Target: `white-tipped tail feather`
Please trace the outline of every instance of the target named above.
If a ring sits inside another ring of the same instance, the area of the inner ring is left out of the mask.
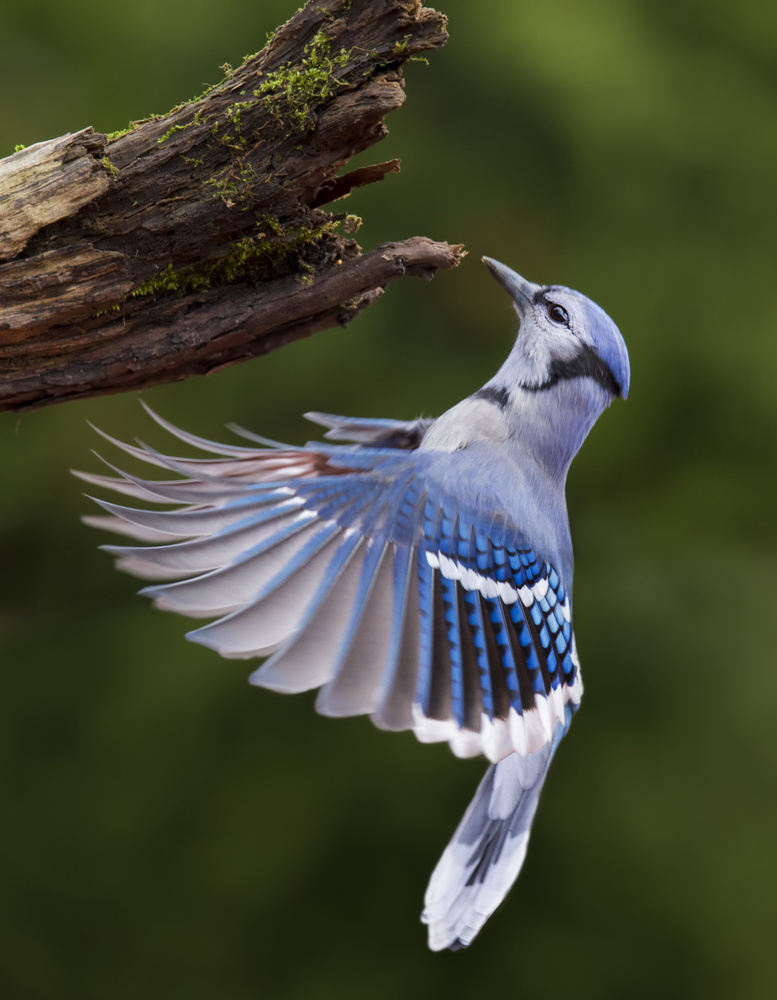
[[[428,925],[429,946],[432,950],[455,949],[469,946],[486,921],[503,900],[517,878],[526,855],[530,829],[547,769],[563,730],[560,726],[554,742],[524,757],[514,753],[489,767],[452,839],[434,870],[426,894],[422,921]]]

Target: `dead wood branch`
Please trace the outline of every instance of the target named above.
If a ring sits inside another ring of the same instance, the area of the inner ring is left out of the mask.
[[[445,17],[410,0],[312,0],[273,35],[265,48],[201,98],[111,137],[87,129],[24,149],[0,163],[0,409],[30,409],[60,401],[143,387],[207,372],[267,352],[289,341],[348,320],[374,300],[389,281],[404,275],[428,276],[457,264],[462,249],[419,237],[363,253],[349,234],[360,222],[353,216],[326,212],[320,207],[399,168],[397,160],[341,173],[351,158],[387,134],[383,118],[404,102],[402,67],[407,60],[446,43]]]

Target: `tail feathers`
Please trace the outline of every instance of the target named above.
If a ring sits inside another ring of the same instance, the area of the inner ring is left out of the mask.
[[[422,920],[428,925],[429,947],[435,951],[447,948],[454,950],[468,946],[504,898],[519,874],[526,854],[530,830],[547,770],[563,731],[560,726],[554,742],[524,757],[515,753],[489,767],[453,838],[445,850],[430,880]]]

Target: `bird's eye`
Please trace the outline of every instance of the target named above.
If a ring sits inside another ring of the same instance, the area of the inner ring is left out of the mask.
[[[569,324],[569,316],[567,311],[560,305],[553,303],[548,303],[547,310],[550,319],[556,324],[568,326]]]

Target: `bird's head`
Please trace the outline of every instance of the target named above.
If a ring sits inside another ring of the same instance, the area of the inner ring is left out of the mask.
[[[590,379],[599,385],[609,397],[619,396],[626,398],[629,389],[630,371],[627,349],[617,326],[599,306],[578,292],[562,286],[542,286],[533,284],[506,266],[485,256],[483,261],[499,283],[511,296],[521,324],[519,336],[509,360],[511,381],[527,391],[545,391],[567,380]]]
[[[601,308],[578,292],[559,286],[536,286],[496,260],[484,256],[483,261],[512,298],[520,320],[520,329],[515,345],[499,371],[485,385],[437,419],[424,435],[422,449],[455,451],[479,444],[506,443],[530,456],[560,484],[564,482],[569,465],[601,413],[617,395],[625,398],[629,390],[630,372],[627,349],[618,328]]]

